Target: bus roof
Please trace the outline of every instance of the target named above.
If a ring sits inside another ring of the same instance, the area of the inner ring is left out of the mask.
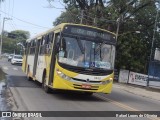
[[[100,30],[111,33],[111,34],[115,35],[116,34],[107,30],[96,27],[92,26],[85,25],[81,24],[67,23],[62,23],[58,25],[42,33],[38,34],[35,36],[31,38],[26,40],[26,42],[30,42],[31,40],[36,38],[41,37],[46,34],[51,32],[59,28],[64,28],[64,26],[69,25],[82,26],[83,26],[96,29],[99,30]]]

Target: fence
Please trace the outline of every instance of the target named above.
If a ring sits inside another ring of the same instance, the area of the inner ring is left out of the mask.
[[[127,70],[125,70],[121,69],[119,73],[119,77],[118,82],[123,83],[127,83],[143,86],[147,86],[147,82],[149,87],[160,88],[160,76],[159,76],[160,74],[157,74],[157,70],[156,72],[154,72],[151,70],[152,73],[155,73],[153,74],[146,75],[144,74],[138,73]],[[158,66],[157,69],[160,70],[160,66]],[[155,76],[156,75],[158,76]]]

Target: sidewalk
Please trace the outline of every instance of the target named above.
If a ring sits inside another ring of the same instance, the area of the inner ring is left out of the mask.
[[[160,101],[160,89],[150,88],[139,86],[130,84],[118,83],[114,83],[113,85],[113,89],[114,87],[117,88],[118,88],[134,94],[139,95],[141,96],[150,98],[156,100]]]

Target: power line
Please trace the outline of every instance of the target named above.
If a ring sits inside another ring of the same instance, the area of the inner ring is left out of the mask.
[[[88,12],[89,15],[85,15],[84,13],[83,16],[85,16],[88,17],[94,20],[95,18],[94,17],[91,17],[92,15],[95,16],[95,14],[91,13]],[[98,18],[99,20],[103,20],[103,21],[106,20],[106,21],[115,21],[115,20],[109,20],[104,18]],[[64,8],[57,8],[55,6],[51,5],[52,7],[51,8],[55,8],[55,9],[64,9]],[[83,17],[83,19],[86,19],[87,21],[91,21],[91,20],[89,20]],[[59,1],[59,3],[65,7],[64,5],[60,2],[60,0]],[[70,11],[71,12],[68,8],[67,11]],[[89,15],[91,15],[90,17]],[[75,15],[75,14],[74,14]],[[93,22],[93,21],[92,22]]]
[[[41,26],[27,21],[23,20],[13,16],[11,16],[11,17],[16,19],[22,22],[35,26],[42,28],[49,29],[48,27]],[[8,13],[5,12],[1,10],[0,11],[1,12],[7,15]]]
[[[6,0],[4,2],[4,11],[7,12],[6,7]],[[6,14],[5,17],[7,17]]]
[[[10,10],[11,4],[10,0],[9,0],[8,11],[9,15],[10,14]]]
[[[78,15],[72,12],[68,9],[67,11],[72,15],[76,16]],[[87,20],[85,21],[94,22],[92,21],[87,19],[83,17],[83,19]],[[79,16],[79,15],[77,16],[81,18],[83,16]]]
[[[60,8],[53,6],[49,0],[48,1],[49,5],[43,8],[49,8],[62,9],[66,9],[64,8]]]
[[[8,23],[8,25],[13,29],[11,30],[15,30],[15,29],[11,23],[12,22]]]
[[[97,18],[100,20],[106,21],[104,20],[109,21],[116,21],[114,20],[110,20],[103,18]],[[83,14],[85,15],[83,16],[86,16],[92,19],[96,19],[88,15]],[[89,13],[87,14],[94,15],[95,15],[95,14],[87,12]]]
[[[62,4],[60,0],[59,1],[59,3],[66,8],[66,7],[63,3]]]
[[[17,28],[15,25],[13,20],[10,21],[12,25],[14,28],[14,29],[18,29]]]
[[[12,15],[13,17],[14,5],[14,0],[12,0],[12,4],[11,13],[11,18],[13,18]],[[15,25],[13,20],[12,19],[11,23],[16,30],[17,28],[17,26]]]
[[[103,18],[99,18],[97,19],[102,20],[108,22],[112,22],[110,23],[115,22],[113,23],[117,22],[114,20],[110,20]],[[77,17],[77,14],[75,14],[71,11],[68,9],[66,10],[71,14],[75,16],[76,15]],[[94,20],[96,18],[91,17],[87,15],[84,14],[82,15],[90,18]],[[82,18],[84,19],[89,22],[95,22],[84,17]],[[81,19],[82,17],[83,16],[79,16]],[[98,23],[97,25],[99,25]]]
[[[15,28],[22,27],[29,27],[27,26],[16,24],[13,25],[17,27]],[[37,29],[43,29],[45,28],[41,28],[36,26],[32,26],[33,30],[34,28]]]
[[[49,6],[46,8],[50,8],[61,9],[67,9],[65,8],[58,8],[54,6],[49,2]],[[75,14],[68,9],[66,10],[69,11],[70,14],[78,16],[76,15],[78,14]],[[94,18],[83,14],[83,15],[88,17],[92,19],[94,19]],[[85,18],[82,18],[90,22],[94,22]],[[59,1],[59,2],[62,6],[67,7],[63,5],[60,0]],[[81,16],[80,15],[80,17],[81,17]]]
[[[12,5],[13,5],[12,8],[11,16],[13,16],[14,6],[14,0],[13,0]]]

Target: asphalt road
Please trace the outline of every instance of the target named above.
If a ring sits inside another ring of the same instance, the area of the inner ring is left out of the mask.
[[[160,101],[133,94],[129,92],[123,90],[114,86],[113,87],[112,93],[107,95],[106,94],[102,94],[96,93],[91,96],[86,96],[82,94],[67,92],[60,92],[48,94],[44,92],[39,83],[32,81],[28,81],[25,74],[21,71],[21,66],[12,65],[8,62],[5,60],[0,60],[0,66],[2,69],[7,75],[7,85],[11,94],[10,98],[11,97],[13,97],[14,103],[12,106],[12,110],[25,111],[106,111],[106,115],[108,110],[109,111],[141,111],[138,113],[140,113],[145,114],[142,111],[160,111]],[[126,120],[130,119],[136,120],[134,119],[145,120],[160,120],[160,118],[151,118],[153,117],[147,118],[131,118],[124,117],[126,118],[96,117],[56,117],[52,118],[40,118],[46,120],[46,119],[57,120],[63,119],[66,120],[75,120],[73,119],[82,120],[98,120],[96,119],[104,120],[108,119],[109,120],[115,120],[119,119]],[[41,119],[37,118],[37,120]]]

